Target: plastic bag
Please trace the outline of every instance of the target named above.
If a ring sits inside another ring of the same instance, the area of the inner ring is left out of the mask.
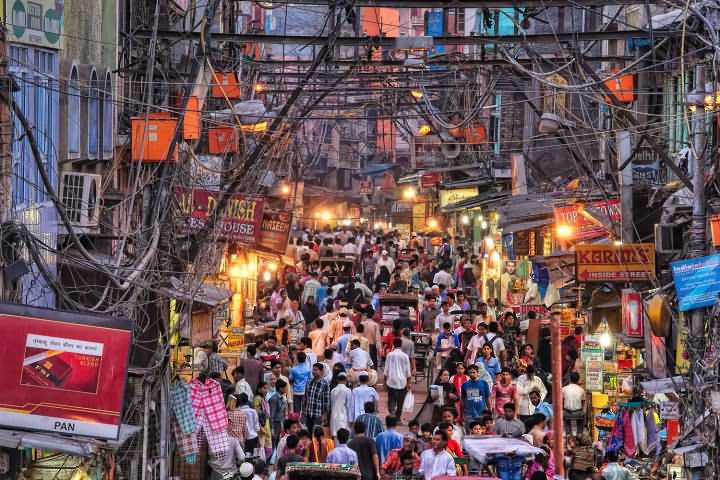
[[[404,412],[413,412],[414,408],[415,401],[413,393],[410,391],[408,391],[405,396],[403,403],[402,410]]]

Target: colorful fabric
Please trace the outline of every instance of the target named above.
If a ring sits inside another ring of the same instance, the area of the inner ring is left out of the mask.
[[[202,442],[203,437],[208,443],[208,450],[219,459],[223,459],[230,446],[230,443],[227,428],[217,431],[213,429],[207,416],[206,416],[204,411],[201,411],[199,418],[196,417],[198,429],[196,434],[198,443]]]
[[[202,417],[206,417],[209,428],[215,432],[226,431],[228,426],[228,415],[225,406],[221,385],[216,381],[212,379],[206,379],[205,383],[200,382],[197,378],[190,382],[190,392],[192,404],[196,422]]]
[[[240,442],[244,444],[246,435],[247,427],[247,416],[239,409],[235,409],[228,412],[229,423],[228,427],[228,431],[231,436],[238,438]]]
[[[398,448],[391,451],[382,465],[383,469],[390,474],[402,471],[402,463],[401,458],[402,448]],[[420,465],[420,456],[416,452],[412,452],[414,463],[414,468],[415,470],[419,469]]]
[[[306,387],[305,400],[303,412],[307,418],[319,418],[329,413],[330,397],[330,391],[328,382],[323,379],[315,379],[310,381]]]
[[[192,402],[189,385],[184,380],[178,380],[171,385],[170,394],[170,404],[171,410],[175,417],[179,426],[184,434],[194,433],[196,426],[192,406]]]
[[[197,455],[199,454],[199,447],[197,437],[194,431],[190,433],[185,433],[182,429],[177,420],[177,416],[171,420],[171,426],[177,445],[178,450],[188,464],[194,464],[197,459]],[[195,427],[195,423],[193,418],[193,430]]]

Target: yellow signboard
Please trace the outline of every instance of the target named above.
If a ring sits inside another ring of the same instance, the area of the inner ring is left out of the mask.
[[[468,188],[463,188],[444,190],[439,190],[439,202],[441,208],[445,207],[450,204],[456,203],[466,199],[474,197],[478,195],[478,187],[466,187]]]
[[[649,281],[655,278],[655,244],[644,243],[642,244],[607,245],[576,245],[576,277],[578,282],[618,282]]]
[[[412,206],[412,231],[419,232],[423,231],[427,228],[426,225],[426,205],[423,201],[422,203],[414,203]]]

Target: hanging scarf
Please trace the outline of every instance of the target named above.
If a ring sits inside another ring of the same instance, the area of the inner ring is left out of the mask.
[[[647,434],[647,444],[649,452],[655,454],[659,453],[660,444],[658,436],[657,427],[655,420],[655,411],[650,409],[645,416],[645,426]]]
[[[622,412],[618,412],[616,419],[615,425],[610,435],[606,449],[608,452],[612,452],[617,453],[622,449],[623,445],[624,418]]]
[[[623,433],[623,445],[626,456],[631,457],[635,457],[637,450],[637,446],[632,426],[632,421],[631,414],[630,410],[625,410],[622,417],[624,426]]]
[[[639,452],[647,455],[649,451],[647,439],[647,433],[643,411],[641,409],[637,409],[632,413],[631,418],[634,440]]]

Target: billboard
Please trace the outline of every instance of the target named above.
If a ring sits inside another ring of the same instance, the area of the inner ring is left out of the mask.
[[[129,320],[74,312],[63,312],[19,305],[0,304],[0,334],[3,340],[0,350],[0,361],[3,365],[2,387],[0,391],[0,426],[117,440],[122,417],[122,409],[132,332]]]
[[[672,273],[679,302],[679,310],[684,312],[695,309],[712,306],[717,302],[720,291],[720,254],[672,262],[671,265]]]
[[[258,239],[263,214],[264,202],[262,198],[243,195],[234,195],[227,203],[225,210],[215,223],[214,230],[221,238],[242,243],[248,245],[255,245]],[[185,224],[184,229],[185,233],[197,233],[203,230],[218,203],[221,192],[199,189],[192,189],[176,188],[176,195]]]
[[[587,240],[607,236],[608,231],[603,224],[608,225],[621,222],[620,200],[614,199],[606,201],[591,202],[585,205],[577,204],[554,208],[554,214],[556,225],[567,225],[571,227],[573,232],[572,239],[576,241]]]
[[[478,187],[467,187],[465,188],[461,188],[441,190],[439,192],[439,202],[441,209],[451,204],[474,197],[478,195]]]
[[[655,278],[655,251],[654,244],[594,245],[576,244],[576,277],[578,282],[618,282],[649,281]]]
[[[286,253],[287,245],[292,223],[292,215],[290,212],[274,210],[266,210],[263,215],[257,246],[266,250],[283,255]]]

